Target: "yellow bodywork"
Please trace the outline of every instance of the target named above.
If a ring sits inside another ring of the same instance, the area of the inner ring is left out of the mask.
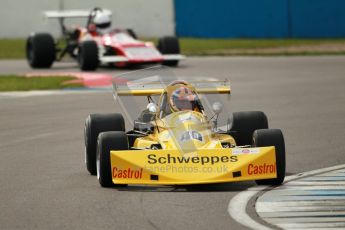
[[[249,180],[276,178],[276,170],[275,147],[246,148],[242,147],[224,148],[224,144],[229,144],[226,146],[236,146],[236,142],[232,136],[225,134],[219,134],[212,132],[211,126],[200,113],[192,111],[173,114],[161,120],[155,122],[156,126],[152,134],[144,137],[137,138],[133,147],[141,150],[111,151],[111,159],[112,179],[114,184],[159,184],[172,185],[193,184],[216,183]],[[184,134],[188,133],[192,130],[200,134],[200,139],[192,139],[183,140]],[[161,149],[152,149],[152,145],[161,145]]]

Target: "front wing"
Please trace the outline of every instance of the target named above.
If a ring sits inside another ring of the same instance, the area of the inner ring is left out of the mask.
[[[111,159],[112,181],[116,184],[149,184],[172,185],[195,184],[218,183],[276,178],[276,170],[275,147],[248,148],[209,149],[200,149],[196,151],[182,154],[177,150],[138,150],[116,151],[111,151]]]
[[[103,56],[99,57],[99,59],[102,63],[106,63],[131,62],[143,62],[143,63],[147,62],[151,62],[170,61],[177,61],[184,60],[186,57],[184,55],[176,54],[169,54],[171,55],[166,54],[168,55],[163,55],[157,59],[157,57],[144,57],[136,58],[138,57],[130,58],[129,58],[125,56]]]

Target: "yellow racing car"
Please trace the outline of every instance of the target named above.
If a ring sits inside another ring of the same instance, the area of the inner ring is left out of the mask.
[[[88,172],[93,175],[97,175],[100,185],[104,187],[124,186],[130,184],[165,185],[177,185],[221,183],[250,180],[255,180],[257,184],[278,185],[284,181],[285,173],[285,146],[282,132],[278,129],[268,129],[267,118],[263,112],[256,111],[238,112],[231,112],[225,111],[228,106],[220,99],[225,96],[228,101],[230,93],[230,81],[186,81],[176,79],[170,75],[164,77],[161,69],[156,67],[123,75],[120,79],[113,83],[115,101],[123,110],[123,115],[118,113],[108,114],[92,114],[87,117],[85,124],[85,161]]]

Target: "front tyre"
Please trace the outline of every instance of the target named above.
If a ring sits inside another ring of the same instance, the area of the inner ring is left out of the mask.
[[[103,132],[112,131],[125,131],[125,125],[123,116],[121,114],[114,113],[110,114],[92,114],[87,117],[85,123],[84,135],[85,145],[85,161],[86,167],[88,171],[91,175],[96,175],[96,158],[97,140],[99,133]]]
[[[117,185],[113,184],[112,179],[111,159],[110,154],[110,150],[128,150],[129,148],[127,135],[121,131],[113,131],[111,132],[104,132],[99,135],[98,140],[96,157],[97,173],[97,177],[101,186],[104,187],[120,187],[126,185]]]
[[[273,179],[268,179],[258,180],[254,181],[259,185],[279,185],[283,183],[285,176],[286,161],[285,156],[285,144],[283,135],[280,129],[263,129],[261,130],[256,130],[253,135],[253,145],[257,147],[273,146],[275,147],[276,159],[277,178]]]
[[[99,64],[98,49],[97,43],[95,41],[91,40],[87,41],[85,41],[81,43],[79,47],[78,58],[78,63],[81,70],[88,71],[92,71],[96,70]]]
[[[157,47],[161,54],[180,54],[180,50],[179,41],[177,37],[171,36],[166,36],[159,39]],[[165,61],[164,60],[163,65],[172,66],[177,66],[179,62],[178,60],[174,60],[170,61]]]
[[[266,116],[263,112],[259,111],[246,111],[244,112],[234,112],[231,127],[229,131],[232,132],[236,142],[237,146],[246,145],[251,145],[252,142],[253,132],[258,129],[268,129],[268,121]]]
[[[46,33],[38,33],[32,35],[27,39],[26,46],[26,57],[30,66],[33,68],[50,68],[52,65],[54,61],[56,56],[56,52],[54,40],[52,36],[50,34]]]

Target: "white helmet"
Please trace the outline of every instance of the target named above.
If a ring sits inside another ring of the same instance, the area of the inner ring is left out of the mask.
[[[110,27],[111,25],[111,12],[108,10],[103,10],[101,11],[97,11],[93,19],[93,23],[95,24],[98,29],[106,29]]]

